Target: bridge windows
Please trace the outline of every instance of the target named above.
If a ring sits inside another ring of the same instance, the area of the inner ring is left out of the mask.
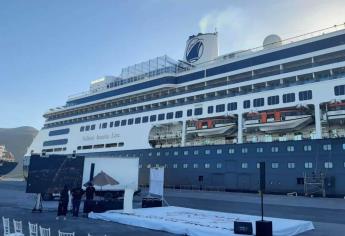
[[[140,124],[141,120],[141,117],[137,117],[136,119],[135,117],[135,124]]]
[[[134,120],[135,119],[131,118],[129,119],[128,120],[128,125],[133,125],[134,121]]]
[[[193,110],[192,109],[188,109],[187,112],[187,117],[193,116],[192,115]]]
[[[125,119],[121,121],[121,126],[125,126],[127,122],[127,120]]]
[[[166,119],[173,119],[174,115],[174,113],[172,112],[168,112],[166,115]]]
[[[157,119],[156,115],[151,115],[150,118],[150,122],[152,122],[156,121],[156,117]]]
[[[161,114],[159,114],[158,117],[158,121],[164,120],[165,118],[165,114],[163,113]]]
[[[114,122],[114,127],[119,127],[120,125],[120,121],[118,120]]]
[[[149,117],[148,116],[144,116],[142,119],[142,123],[147,123],[149,119]]]

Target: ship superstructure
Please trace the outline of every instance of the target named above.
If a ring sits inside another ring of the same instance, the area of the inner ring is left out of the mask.
[[[47,155],[51,154],[74,155],[139,156],[141,164],[140,173],[141,184],[147,184],[149,168],[153,166],[166,166],[166,184],[176,186],[210,186],[238,190],[255,190],[257,186],[257,163],[264,160],[269,164],[268,177],[270,191],[282,192],[303,190],[303,173],[320,172],[326,173],[330,182],[328,191],[336,194],[345,193],[345,187],[331,181],[344,177],[345,165],[343,158],[345,151],[345,35],[344,24],[284,41],[276,35],[270,35],[265,39],[262,47],[218,56],[217,33],[200,34],[188,37],[184,60],[176,61],[166,55],[122,69],[120,76],[107,76],[92,82],[88,92],[69,97],[64,106],[50,110],[44,114],[46,122],[30,147],[26,156],[33,154]]]
[[[6,149],[5,145],[0,145],[0,177],[7,174],[11,171],[16,167],[17,163],[15,159],[13,154],[7,150]]]

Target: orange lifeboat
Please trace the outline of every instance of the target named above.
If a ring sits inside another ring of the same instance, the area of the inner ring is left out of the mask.
[[[265,112],[261,113],[261,123],[267,123],[267,114],[268,113]]]

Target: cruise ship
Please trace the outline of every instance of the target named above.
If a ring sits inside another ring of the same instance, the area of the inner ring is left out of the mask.
[[[0,177],[5,175],[9,173],[16,167],[18,163],[16,162],[14,157],[12,153],[11,152],[7,151],[5,145],[0,145]]]
[[[124,68],[118,76],[106,76],[91,82],[89,91],[69,97],[63,106],[48,110],[44,115],[45,123],[28,150],[24,162],[25,168],[30,164],[30,155],[52,155],[116,157],[140,157],[139,181],[142,186],[149,183],[149,170],[153,167],[165,167],[165,187],[185,188],[222,189],[228,191],[257,191],[259,162],[266,161],[267,191],[278,193],[305,192],[307,183],[319,185],[327,195],[345,195],[345,187],[345,91],[345,25],[337,25],[332,27],[284,40],[273,34],[264,38],[262,46],[248,50],[241,50],[223,55],[218,54],[218,33],[201,33],[189,37],[186,42],[185,53],[182,60],[175,60],[165,55]]]

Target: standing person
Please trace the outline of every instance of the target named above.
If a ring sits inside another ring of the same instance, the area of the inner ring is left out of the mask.
[[[67,209],[69,200],[69,196],[68,191],[69,191],[67,186],[66,184],[60,193],[60,196],[58,208],[58,213],[56,218],[58,221],[59,217],[60,216],[64,216],[64,220],[66,220]]]
[[[91,182],[90,182],[87,187],[85,191],[86,195],[86,199],[84,203],[84,208],[83,212],[87,214],[92,211],[91,206],[91,204],[90,204],[93,200],[94,199],[95,189],[92,184]]]
[[[84,193],[83,189],[82,189],[79,187],[72,189],[72,205],[73,207],[72,212],[74,217],[78,217],[80,205],[82,196]]]

